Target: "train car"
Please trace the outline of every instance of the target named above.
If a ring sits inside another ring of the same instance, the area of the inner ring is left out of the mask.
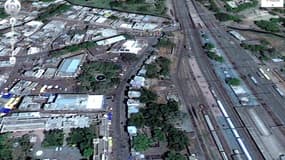
[[[228,118],[229,116],[226,111],[220,100],[217,100],[217,103],[223,114],[225,118]]]
[[[265,72],[262,68],[259,68],[259,72],[268,80],[272,80],[271,79]]]
[[[284,97],[285,95],[283,91],[279,88],[277,86],[273,86],[273,87],[281,97]]]
[[[255,85],[258,85],[258,82],[255,77],[251,76],[250,78]]]

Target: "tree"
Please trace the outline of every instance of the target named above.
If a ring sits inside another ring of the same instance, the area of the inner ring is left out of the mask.
[[[162,130],[158,128],[155,128],[153,131],[153,136],[155,140],[165,142],[166,141],[166,137],[164,132],[162,132]]]
[[[144,151],[148,149],[153,142],[152,141],[147,135],[143,134],[138,134],[138,135],[134,137],[133,142],[133,146],[136,151]]]
[[[226,81],[226,83],[230,84],[228,85],[236,86],[240,85],[240,80],[237,78],[227,78]]]
[[[168,146],[169,148],[174,150],[176,151],[180,151],[184,149],[185,149],[185,147],[189,144],[189,140],[187,136],[185,135],[183,131],[179,130],[176,128],[173,127],[168,130],[168,137],[167,135],[168,141]]]
[[[133,125],[139,128],[143,127],[145,123],[144,117],[142,113],[134,113],[133,115],[132,113],[128,121],[128,125]]]
[[[158,69],[156,64],[147,64],[146,67],[146,74],[147,78],[154,78],[158,77]]]
[[[3,133],[5,134],[0,134],[0,159],[3,160],[11,160],[12,158],[12,142],[10,138],[10,134],[8,133]]]
[[[31,144],[30,141],[30,136],[27,134],[26,134],[22,136],[14,139],[13,141],[14,145],[12,154],[13,155],[13,159],[17,160],[20,159],[24,159],[26,160],[30,158],[29,156],[31,155],[30,150],[33,146],[32,142]]]
[[[91,125],[90,127],[86,128],[77,128],[71,129],[71,133],[70,131],[69,136],[67,139],[67,143],[71,146],[76,145],[76,146],[80,151],[81,154],[86,158],[90,158],[93,154],[93,139],[97,137],[95,131],[95,126]]]
[[[152,102],[157,100],[157,95],[153,92],[149,90],[145,89],[147,88],[142,88],[141,93],[140,99],[139,97],[140,102],[145,103],[147,103]]]
[[[91,157],[93,154],[94,149],[92,148],[88,148],[84,150],[83,155],[85,157]]]
[[[158,57],[156,60],[157,64],[161,67],[160,68],[159,74],[163,76],[169,76],[169,71],[171,62],[168,58],[162,57]]]
[[[255,21],[255,24],[260,28],[270,32],[279,32],[280,30],[280,29],[277,23],[273,21],[259,20],[261,21]]]
[[[124,54],[120,54],[122,55],[120,56],[122,61],[127,63],[131,63],[137,61],[138,59],[138,58],[135,54],[129,53],[122,53]]]
[[[206,50],[210,50],[214,48],[215,48],[214,44],[210,43],[206,43],[204,47]]]
[[[173,151],[168,151],[170,152],[167,152],[165,156],[165,160],[186,160],[185,155],[184,157],[181,153]]]
[[[44,147],[57,146],[61,146],[63,145],[63,141],[64,135],[63,130],[55,129],[57,130],[44,131],[45,137],[42,143],[42,144]]]
[[[167,102],[168,103],[160,106],[161,108],[161,112],[165,120],[177,118],[179,110],[178,103],[176,101],[170,100]]]
[[[237,22],[241,22],[241,20],[238,16],[232,15],[222,12],[219,12],[215,14],[215,17],[220,21],[230,21],[231,20]]]

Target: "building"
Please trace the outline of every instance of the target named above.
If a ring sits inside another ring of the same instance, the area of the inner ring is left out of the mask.
[[[142,94],[138,91],[128,91],[128,97],[131,98],[139,98],[141,95]]]
[[[131,81],[130,83],[132,88],[140,88],[145,86],[145,81],[146,81],[144,77],[140,76],[135,76]]]
[[[64,59],[61,63],[57,71],[56,76],[61,77],[76,77],[79,71],[80,67],[85,57],[84,53],[79,55],[75,56]]]
[[[81,128],[88,127],[91,123],[91,119],[88,117],[81,115],[68,114],[64,115],[52,114],[42,114],[39,112],[24,112],[20,113],[13,113],[11,116],[7,117],[3,117],[0,127],[1,131],[1,133],[10,132],[24,131],[43,130],[63,129],[66,128]]]
[[[52,103],[48,103],[44,104],[44,110],[99,110],[97,111],[103,110],[101,111],[105,110],[106,106],[105,101],[105,97],[102,95],[96,95],[76,94],[58,94],[58,95],[54,97],[55,98],[48,100]]]

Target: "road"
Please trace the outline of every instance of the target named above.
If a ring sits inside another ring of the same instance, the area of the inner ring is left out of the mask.
[[[188,48],[191,48],[191,53],[189,49],[187,54],[186,50],[186,55],[195,57],[199,66],[209,85],[216,91],[218,96],[222,102],[226,107],[226,109],[232,120],[237,129],[239,127],[239,132],[242,136],[251,154],[254,159],[264,159],[247,131],[237,115],[236,111],[233,108],[233,104],[230,98],[225,91],[221,82],[217,77],[214,72],[208,58],[204,52],[202,46],[200,39],[199,30],[195,28],[194,24],[191,20],[189,11],[186,7],[187,5],[185,0],[181,0],[179,1],[173,1],[175,7],[177,5],[176,14],[177,18],[180,24],[186,39],[186,44]],[[185,79],[182,83],[184,89],[190,91],[194,89],[186,84]],[[186,94],[183,99],[191,99]],[[231,147],[229,143],[228,146],[231,149],[235,149],[236,146]],[[198,98],[194,100],[199,102],[202,101]],[[229,157],[233,153],[227,153]],[[196,97],[200,95],[198,92]]]
[[[129,137],[126,129],[127,111],[126,104],[124,103],[125,97],[125,90],[127,89],[128,83],[132,76],[136,75],[137,71],[139,70],[146,59],[149,55],[151,53],[147,50],[147,54],[143,54],[138,61],[128,68],[128,69],[117,89],[114,99],[113,115],[112,122],[112,128],[113,148],[112,159],[117,160],[127,160],[130,156],[130,150]]]

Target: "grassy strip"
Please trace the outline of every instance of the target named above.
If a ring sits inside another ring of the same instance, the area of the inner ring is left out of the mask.
[[[218,12],[220,13],[216,13],[215,16],[219,21],[232,21],[230,20],[237,22],[241,22],[241,21],[240,17],[234,15],[226,14],[228,13]]]
[[[224,58],[223,57],[218,55],[214,52],[209,51],[207,54],[209,58],[218,62],[222,62],[220,63],[224,62]]]
[[[55,15],[62,13],[70,9],[71,5],[62,4],[60,5],[52,5],[49,7],[48,7],[46,11],[41,13],[38,17],[37,19],[41,21],[44,21],[50,17],[51,17]]]
[[[68,46],[58,51],[59,50],[53,51],[49,54],[51,54],[51,56],[55,57],[59,57],[68,53],[74,52],[84,49],[91,48],[96,46],[96,43],[94,42],[82,42],[84,43],[74,45]]]
[[[239,86],[241,82],[240,81],[238,78],[228,78],[225,80],[227,84],[234,86]]]

